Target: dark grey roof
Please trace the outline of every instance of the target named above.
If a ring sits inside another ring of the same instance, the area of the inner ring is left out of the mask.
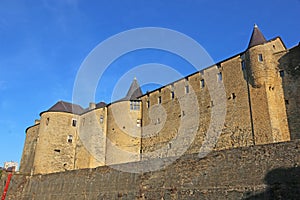
[[[49,109],[46,111],[53,111],[66,112],[76,114],[80,114],[85,110],[79,105],[70,103],[62,101],[60,101],[58,102]]]
[[[96,104],[96,108],[102,108],[106,106],[107,104],[104,102],[100,102]]]
[[[257,45],[262,44],[266,42],[267,42],[267,41],[262,33],[259,29],[257,25],[255,23],[253,30],[250,41],[248,47],[249,48],[250,48]]]
[[[138,83],[136,78],[135,77],[127,93],[126,97],[121,100],[138,100],[138,98],[136,98],[143,95],[143,94],[141,89]]]

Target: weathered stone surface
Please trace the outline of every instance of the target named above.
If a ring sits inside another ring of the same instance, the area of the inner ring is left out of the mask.
[[[247,147],[237,148],[229,150],[224,150],[210,153],[207,157],[200,159],[197,154],[185,155],[170,165],[158,171],[136,174],[117,171],[109,167],[104,166],[93,169],[83,169],[43,175],[28,176],[20,174],[14,174],[8,193],[7,199],[19,200],[46,199],[119,199],[265,199],[297,199],[300,194],[300,140],[294,140],[296,141]],[[0,190],[3,191],[6,174],[4,174],[1,179]],[[125,165],[132,165],[135,163],[130,163]]]

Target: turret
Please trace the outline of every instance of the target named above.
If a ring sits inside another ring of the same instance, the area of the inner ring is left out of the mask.
[[[273,78],[274,78],[276,74],[274,62],[274,55],[273,57],[274,50],[271,44],[267,42],[264,36],[260,30],[259,29],[257,25],[255,25],[253,30],[249,44],[246,53],[246,61],[248,72],[250,84],[254,87],[260,87],[265,84],[269,84],[273,82]]]
[[[285,106],[282,85],[282,81],[279,75],[278,65],[278,61],[281,55],[286,49],[283,43],[279,37],[277,37],[271,40],[267,41],[257,25],[255,25],[252,33],[248,47],[245,53],[245,60],[246,78],[249,85],[249,97],[251,109],[251,113],[253,124],[253,133],[255,136],[255,140],[256,144],[260,144],[274,142],[285,141],[289,140],[289,133],[287,123],[286,111]]]

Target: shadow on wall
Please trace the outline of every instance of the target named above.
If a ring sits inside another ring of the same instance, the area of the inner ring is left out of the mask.
[[[299,45],[291,49],[283,56],[278,60],[279,64],[280,75],[282,78],[282,83],[284,91],[285,100],[287,111],[288,123],[291,135],[291,139],[300,139],[300,131],[299,133],[300,125],[300,117],[299,119],[300,111],[299,105],[300,103],[300,42]]]
[[[275,169],[271,171],[266,175],[264,180],[267,185],[268,185],[266,191],[263,192],[258,194],[251,195],[250,197],[244,199],[247,200],[261,200],[272,199],[293,200],[300,199],[300,167],[296,167],[294,168],[281,168]]]

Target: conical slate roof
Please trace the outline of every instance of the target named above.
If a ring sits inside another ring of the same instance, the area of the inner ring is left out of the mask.
[[[143,94],[141,89],[138,83],[136,78],[135,77],[129,89],[125,98],[122,99],[125,100],[137,100],[137,97],[144,95]]]
[[[257,25],[255,23],[253,30],[250,41],[248,47],[249,48],[250,48],[257,45],[262,44],[266,42],[267,42],[267,41],[262,33],[259,29]]]

